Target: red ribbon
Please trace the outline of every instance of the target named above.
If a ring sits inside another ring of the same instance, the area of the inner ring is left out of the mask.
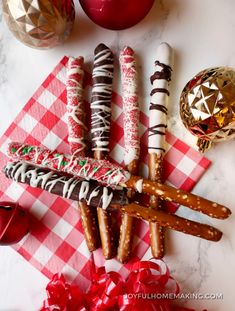
[[[126,281],[124,281],[120,274],[116,272],[106,272],[105,267],[98,268],[97,272],[91,277],[93,278],[91,286],[86,294],[81,292],[77,286],[68,284],[62,274],[55,274],[52,279],[46,287],[48,298],[44,301],[43,306],[40,311],[195,311],[195,310],[172,306],[172,299],[167,299],[168,294],[179,294],[179,287],[176,281],[170,275],[169,269],[164,262],[160,260],[154,261],[142,261],[134,264],[131,272]]]
[[[44,302],[41,311],[56,311],[54,310],[63,311],[87,311],[87,308],[85,306],[85,302],[84,295],[77,286],[73,286],[67,283],[63,275],[61,274],[55,274],[52,279],[48,284],[46,288],[47,293],[48,297]]]

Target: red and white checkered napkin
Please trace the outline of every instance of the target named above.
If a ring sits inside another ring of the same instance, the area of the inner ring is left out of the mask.
[[[62,271],[68,275],[71,281],[78,282],[84,290],[90,283],[93,264],[100,265],[104,264],[102,253],[100,249],[91,255],[87,249],[83,235],[81,221],[76,202],[69,201],[41,190],[13,182],[5,177],[1,171],[0,180],[0,200],[10,200],[19,201],[22,206],[29,208],[31,215],[31,233],[13,248],[35,267],[50,278],[54,273]],[[0,140],[0,161],[2,168],[8,160],[6,153],[8,143],[12,141],[20,141],[37,145],[41,144],[51,149],[56,148],[62,152],[68,153],[69,149],[67,141],[66,106],[66,92],[65,83],[67,58],[64,57],[27,103]],[[165,157],[165,178],[173,185],[182,189],[191,190],[207,168],[210,162],[177,138],[168,133],[167,140],[169,147]],[[111,157],[121,163],[123,155],[122,103],[121,96],[113,93],[113,115],[111,149]],[[136,227],[136,235],[134,241],[134,257],[131,262],[143,257],[149,246],[148,224],[140,220]],[[148,119],[145,114],[141,112],[141,122],[142,162],[145,167],[147,150],[144,141],[146,141]],[[131,264],[121,265],[117,259],[107,261],[108,269],[119,271],[125,276]],[[85,83],[89,87],[89,77]]]

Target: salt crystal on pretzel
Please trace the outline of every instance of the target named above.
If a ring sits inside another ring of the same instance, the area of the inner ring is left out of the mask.
[[[166,43],[161,43],[157,50],[155,65],[155,71],[150,79],[152,86],[151,97],[149,123],[148,150],[148,154],[149,179],[161,183],[162,181],[163,163],[163,159],[165,152],[165,139],[167,124],[167,117],[169,94],[170,96],[169,87],[171,79],[173,56],[172,48]],[[165,252],[164,233],[164,229],[156,223],[149,223],[150,233],[151,249],[153,257],[162,258]],[[161,208],[164,202],[155,196],[150,196],[150,208]]]
[[[120,54],[119,60],[120,60],[122,86],[123,115],[124,143],[125,152],[124,157],[124,162],[128,171],[132,174],[137,174],[138,168],[138,163],[140,151],[139,126],[139,110],[137,90],[137,72],[134,51],[129,47],[124,47]],[[122,216],[119,244],[117,257],[119,261],[124,262],[128,261],[131,253],[133,238],[133,234],[134,218],[125,213]],[[128,193],[131,198],[133,195],[133,191]]]
[[[70,145],[71,153],[78,155],[85,155],[84,152],[85,147],[84,138],[84,131],[86,128],[84,122],[83,92],[83,84],[84,72],[83,68],[84,60],[81,56],[77,58],[70,57],[68,61],[67,70],[66,88],[67,92],[67,106],[66,104],[67,112],[67,116],[68,130],[69,134],[68,137],[68,141]]]
[[[99,182],[104,185],[115,187],[119,186],[131,189],[151,195],[156,195],[167,201],[174,202],[188,207],[192,209],[218,219],[225,219],[231,214],[230,210],[224,206],[188,192],[171,187],[171,186],[159,183],[137,176],[132,175],[120,166],[113,164],[106,160],[97,160],[89,158],[71,156],[47,149],[42,147],[34,146],[17,142],[11,142],[8,147],[8,156],[17,161],[26,161],[34,164],[39,165],[64,172],[69,173],[88,180],[90,179]]]

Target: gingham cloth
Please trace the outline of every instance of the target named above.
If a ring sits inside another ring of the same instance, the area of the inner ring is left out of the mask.
[[[90,283],[92,267],[105,264],[100,248],[91,255],[87,249],[84,239],[80,217],[76,203],[38,189],[33,188],[26,185],[16,183],[6,178],[1,171],[0,180],[0,200],[19,201],[21,205],[29,209],[31,216],[31,232],[19,243],[12,247],[35,267],[48,277],[51,278],[54,273],[63,272],[68,276],[70,281],[76,282],[85,290]],[[67,57],[64,57],[35,93],[0,139],[0,162],[2,167],[7,163],[8,159],[6,155],[7,145],[12,141],[20,141],[37,145],[41,144],[51,149],[56,148],[62,152],[69,153],[69,147],[67,141],[66,106],[66,89],[65,85]],[[165,169],[164,176],[170,184],[185,190],[191,190],[209,165],[209,161],[180,140],[168,132],[167,136],[168,150],[165,156]],[[149,247],[148,223],[138,221],[136,226],[134,242],[133,258],[128,264],[122,265],[115,259],[107,261],[105,266],[110,270],[120,271],[125,277],[133,261],[141,259]],[[111,141],[110,145],[111,149],[110,156],[118,162],[122,162],[123,158],[122,100],[118,94],[113,93],[112,109],[113,115]],[[140,120],[142,163],[142,169],[146,166],[147,154],[146,141],[147,135],[148,117],[141,111]],[[86,85],[89,89],[90,76],[87,74]],[[86,102],[87,110],[89,105]]]

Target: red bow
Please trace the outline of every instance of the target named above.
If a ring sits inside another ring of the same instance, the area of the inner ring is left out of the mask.
[[[134,264],[131,272],[126,281],[124,281],[120,274],[116,272],[111,272],[107,273],[104,267],[98,268],[97,272],[92,276],[93,280],[91,286],[86,294],[81,292],[77,286],[71,285],[66,282],[64,276],[60,274],[55,274],[46,289],[49,297],[44,301],[43,308],[39,311],[141,311],[195,311],[195,310],[172,306],[172,299],[169,299],[170,294],[175,295],[179,293],[179,287],[176,281],[170,275],[169,269],[163,261],[157,260],[155,262],[151,261],[146,261],[138,262]]]

